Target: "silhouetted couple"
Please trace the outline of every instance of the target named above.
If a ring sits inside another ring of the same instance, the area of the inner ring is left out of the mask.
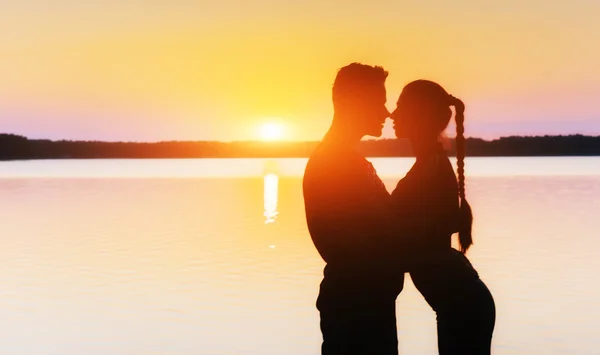
[[[322,354],[398,354],[395,302],[403,287],[405,272],[409,272],[416,287],[437,315],[438,348],[441,355],[489,355],[495,319],[495,306],[492,296],[464,254],[472,243],[471,233],[472,217],[471,210],[465,199],[464,176],[464,138],[463,134],[464,106],[460,100],[450,95],[439,84],[423,80],[414,81],[403,89],[394,112],[390,114],[386,108],[385,81],[388,74],[383,68],[354,63],[339,70],[333,86],[334,117],[331,127],[308,161],[304,177],[303,186],[307,223],[313,242],[326,264],[317,302],[323,335]],[[392,118],[397,137],[410,139],[416,162],[390,195],[372,165],[356,149],[363,136],[380,136],[387,116]],[[451,107],[455,108],[458,179],[439,139],[452,117]],[[451,248],[451,236],[458,232],[460,251]]]

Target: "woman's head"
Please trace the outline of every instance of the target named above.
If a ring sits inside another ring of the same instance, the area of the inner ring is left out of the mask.
[[[447,127],[452,116],[451,106],[455,107],[456,133],[455,145],[457,161],[458,189],[460,201],[459,242],[463,254],[473,244],[471,232],[472,222],[472,211],[465,198],[465,179],[464,168],[465,148],[464,125],[464,113],[465,107],[462,101],[447,93],[445,89],[437,83],[426,80],[416,80],[405,86],[399,98],[396,109],[391,115],[394,125],[394,129],[398,138],[409,138],[413,144],[422,144],[426,145],[439,139],[440,135]]]
[[[426,80],[418,80],[412,82],[405,86],[398,100],[396,110],[392,113],[391,117],[394,122],[394,129],[398,138],[408,138],[412,140],[437,140],[448,124],[452,115],[450,108],[452,105],[452,97],[439,84]]]

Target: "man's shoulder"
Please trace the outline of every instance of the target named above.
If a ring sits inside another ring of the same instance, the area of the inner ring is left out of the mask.
[[[325,145],[320,145],[312,153],[308,160],[305,171],[305,176],[334,176],[350,174],[355,171],[359,171],[361,166],[366,162],[358,153]]]
[[[314,151],[307,163],[304,174],[303,183],[304,190],[317,190],[321,193],[333,192],[339,190],[344,191],[359,186],[361,182],[367,181],[366,179],[369,175],[370,170],[368,161],[358,153],[346,150],[334,149],[328,147],[324,147]]]

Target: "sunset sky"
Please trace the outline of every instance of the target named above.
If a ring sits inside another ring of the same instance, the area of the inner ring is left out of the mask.
[[[96,1],[86,0],[19,0],[0,3],[0,132],[16,133],[35,138],[155,141],[160,140],[258,140],[263,124],[279,124],[286,140],[320,139],[331,121],[331,87],[337,68],[354,61],[385,66],[388,71],[388,106],[391,110],[403,85],[417,78],[436,80],[467,103],[466,136],[490,138],[513,134],[600,134],[600,0],[543,1],[539,0],[472,1],[462,0],[281,1],[271,0],[145,0]]]

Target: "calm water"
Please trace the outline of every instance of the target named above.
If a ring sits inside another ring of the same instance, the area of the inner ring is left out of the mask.
[[[318,355],[321,338],[315,302],[323,266],[306,230],[300,181],[305,159],[225,159],[219,160],[86,160],[0,162],[0,354],[130,355],[177,354],[275,354]],[[467,160],[467,192],[475,214],[475,243],[469,256],[495,296],[498,314],[494,343],[495,355],[524,354],[600,354],[600,221],[600,157],[588,158],[472,158]],[[401,354],[436,354],[435,316],[408,279],[405,290],[398,299],[398,321]],[[371,159],[390,190],[412,163],[413,159]]]

